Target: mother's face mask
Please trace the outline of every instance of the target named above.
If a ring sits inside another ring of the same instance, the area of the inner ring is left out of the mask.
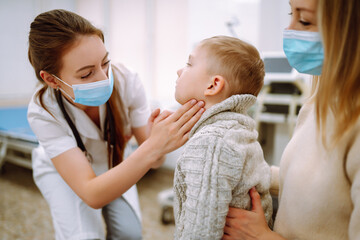
[[[303,73],[314,75],[321,75],[322,67],[323,63],[324,55],[323,47],[320,34],[317,32],[302,31],[292,30],[284,30],[283,37],[283,49],[288,60],[290,65],[295,68],[298,72]]]
[[[73,98],[67,93],[63,89],[59,88],[63,93],[73,100],[73,102],[88,106],[99,106],[107,102],[111,95],[112,94],[114,82],[113,75],[110,64],[109,63],[108,74],[108,79],[84,84],[78,84],[70,85],[54,75],[53,76],[66,85],[73,89],[74,94],[75,98]]]

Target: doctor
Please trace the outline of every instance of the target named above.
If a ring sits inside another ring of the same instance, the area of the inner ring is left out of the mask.
[[[141,227],[140,214],[135,183],[151,168],[159,167],[163,163],[165,154],[183,145],[188,140],[188,132],[204,111],[202,102],[190,101],[174,113],[155,111],[150,115],[143,87],[137,75],[121,64],[111,64],[109,54],[105,49],[103,33],[79,15],[63,10],[54,10],[37,15],[30,28],[28,57],[42,86],[35,93],[29,104],[28,111],[28,120],[40,144],[33,154],[33,174],[35,182],[49,205],[52,216],[56,239],[105,239],[104,218],[106,227],[106,239],[141,239]],[[139,145],[138,149],[129,156],[126,150],[126,143],[133,134]]]
[[[291,65],[300,72],[316,75],[313,80],[312,95],[303,106],[299,114],[297,123],[294,133],[283,154],[280,164],[280,175],[272,174],[272,179],[279,189],[279,207],[272,232],[266,224],[258,193],[252,189],[251,194],[253,205],[252,211],[233,209],[229,211],[223,239],[264,239],[268,240],[277,239],[288,239],[325,240],[332,239],[351,240],[360,239],[360,55],[360,0],[290,0],[292,18],[288,29],[284,31],[284,51]]]

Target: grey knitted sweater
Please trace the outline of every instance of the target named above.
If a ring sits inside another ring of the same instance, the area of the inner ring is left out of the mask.
[[[255,128],[255,121],[247,115],[248,108],[256,102],[256,96],[244,94],[245,95],[235,95],[213,106],[206,111],[190,132],[190,136],[177,163],[174,180],[174,189],[175,239],[191,240],[196,239],[221,239],[229,206],[251,210],[251,201],[248,192],[254,185],[261,196],[263,209],[267,220],[270,225],[272,210],[272,200],[269,192],[270,182],[270,168],[264,159],[261,147],[257,140],[258,134]]]

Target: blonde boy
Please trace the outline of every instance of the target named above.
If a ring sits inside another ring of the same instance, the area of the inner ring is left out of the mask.
[[[255,129],[255,121],[246,114],[248,110],[256,101],[256,97],[263,85],[264,71],[264,65],[257,50],[251,45],[236,38],[224,36],[216,36],[202,41],[193,51],[186,66],[178,71],[175,96],[177,101],[182,104],[193,98],[205,101],[206,111],[190,132],[188,141],[185,146],[182,154],[178,160],[175,172],[174,182],[175,239],[182,239],[186,240],[195,239],[221,239],[229,206],[246,209],[251,209],[251,200],[248,193],[254,185],[261,196],[263,207],[267,221],[270,225],[272,210],[272,200],[269,192],[270,182],[270,169],[264,159],[261,147],[257,140],[258,134]]]

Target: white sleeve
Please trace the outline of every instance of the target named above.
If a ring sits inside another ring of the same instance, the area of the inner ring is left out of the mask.
[[[28,113],[28,121],[41,146],[43,147],[47,155],[51,158],[53,158],[70,149],[77,147],[76,141],[72,135],[64,125],[63,127],[59,121],[58,121],[45,110],[33,102],[29,104]]]

